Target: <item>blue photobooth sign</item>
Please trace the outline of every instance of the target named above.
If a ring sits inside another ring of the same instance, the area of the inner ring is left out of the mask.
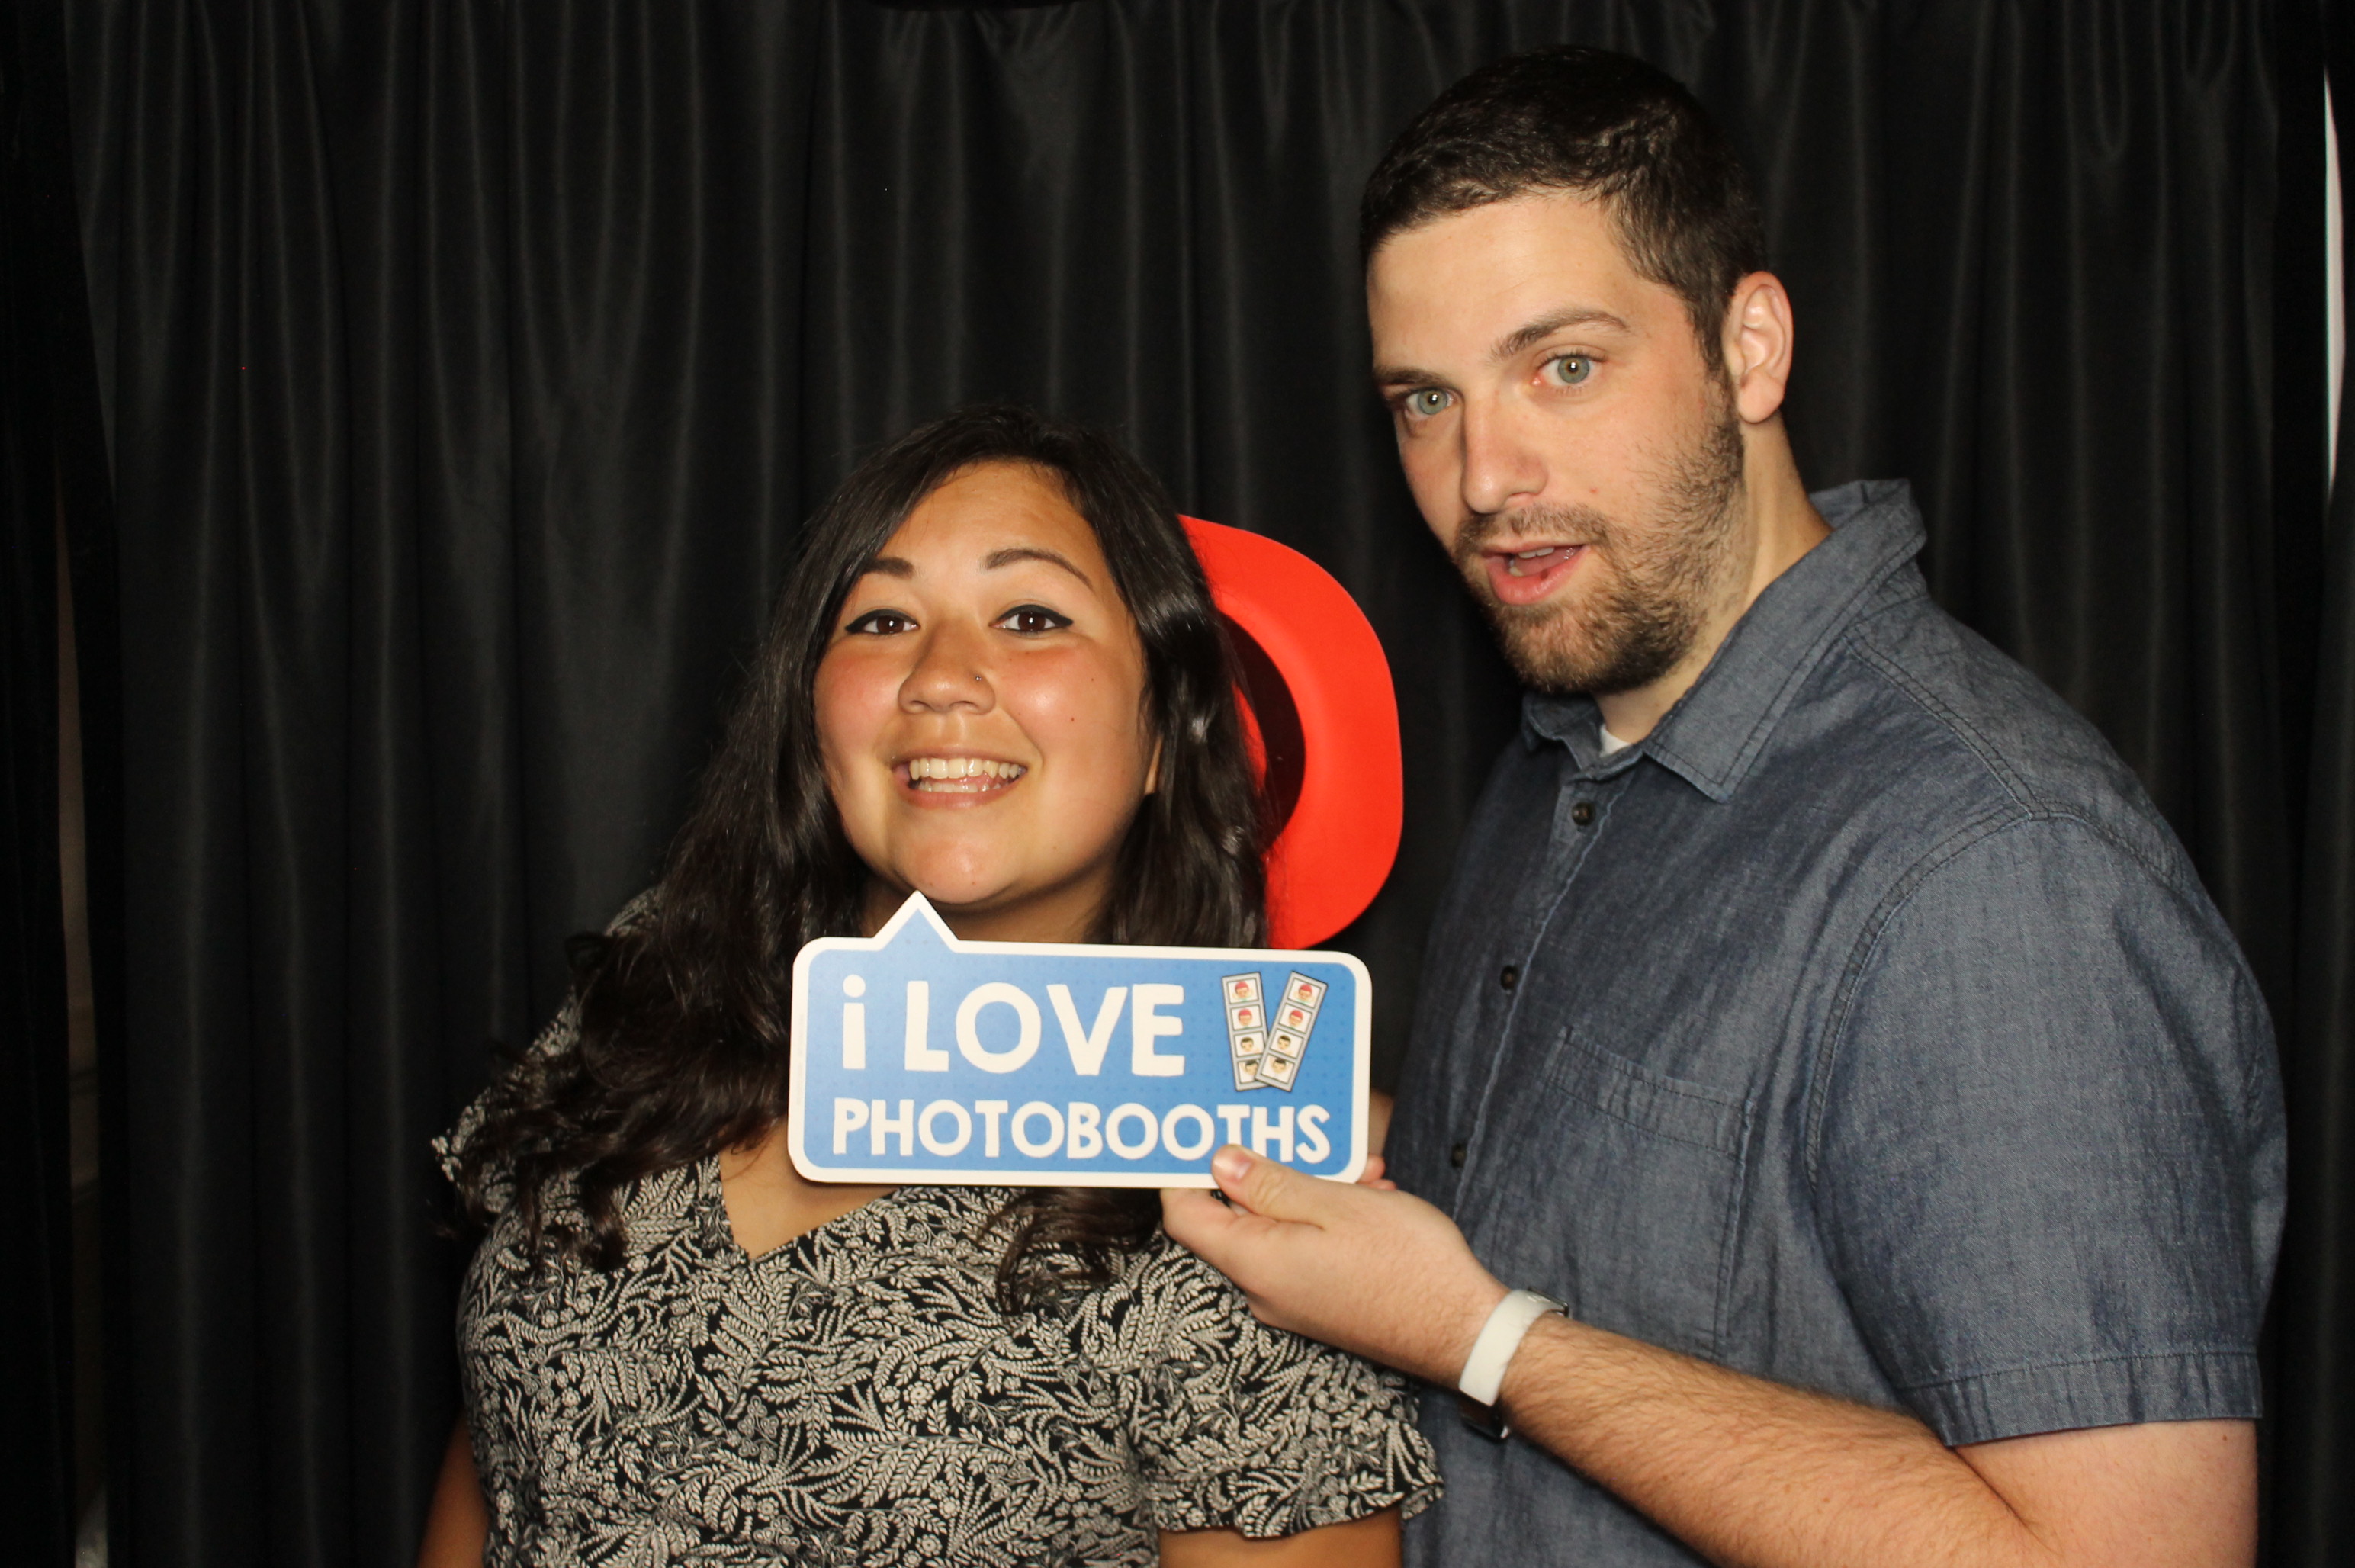
[[[1209,1186],[1209,1155],[1231,1141],[1314,1175],[1353,1180],[1365,1165],[1370,997],[1363,965],[1337,953],[959,942],[918,894],[872,939],[823,938],[805,946],[795,959],[788,1139],[793,1160],[806,1178],[831,1181],[1132,1187]]]

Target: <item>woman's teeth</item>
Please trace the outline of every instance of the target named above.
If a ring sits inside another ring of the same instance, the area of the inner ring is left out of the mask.
[[[906,763],[912,787],[931,792],[975,793],[1013,781],[1028,771],[1021,764],[972,757],[916,757]]]

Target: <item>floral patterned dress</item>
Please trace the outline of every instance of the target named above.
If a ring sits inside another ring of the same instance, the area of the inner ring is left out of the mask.
[[[1167,1239],[1115,1262],[1116,1280],[1029,1313],[1001,1315],[993,1300],[1002,1232],[981,1233],[1007,1194],[1004,1189],[903,1188],[753,1259],[732,1239],[714,1159],[644,1181],[626,1206],[628,1253],[613,1273],[526,1256],[513,1216],[501,1216],[474,1258],[461,1304],[460,1336],[474,1454],[491,1519],[486,1564],[1147,1564],[1156,1561],[1156,1531],[1230,1527],[1261,1537],[1356,1519],[1394,1504],[1415,1512],[1438,1494],[1438,1479],[1401,1380],[1356,1359],[1259,1324],[1224,1277]]]

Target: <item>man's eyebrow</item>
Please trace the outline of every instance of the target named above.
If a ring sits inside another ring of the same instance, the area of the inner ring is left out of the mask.
[[[1488,353],[1491,362],[1510,359],[1555,333],[1572,326],[1589,326],[1632,336],[1633,330],[1622,317],[1596,307],[1571,307],[1522,325],[1498,341]],[[1447,385],[1447,378],[1437,372],[1410,366],[1375,365],[1370,375],[1376,389],[1400,386]]]
[[[1377,390],[1390,387],[1405,385],[1417,386],[1444,384],[1445,379],[1435,372],[1412,367],[1376,365],[1370,372],[1372,381]]]
[[[1632,336],[1632,329],[1625,320],[1609,312],[1593,307],[1572,307],[1532,321],[1501,338],[1490,350],[1491,362],[1509,359],[1560,331],[1572,326],[1592,326]]]
[[[1091,588],[1094,586],[1088,575],[1066,557],[1053,550],[1042,547],[1028,546],[1009,546],[992,551],[983,561],[984,570],[995,570],[1023,560],[1039,560],[1062,569]]]

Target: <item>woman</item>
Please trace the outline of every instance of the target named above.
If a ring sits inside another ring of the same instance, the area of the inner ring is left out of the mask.
[[[1264,936],[1257,805],[1216,612],[1166,496],[1107,440],[1012,409],[976,409],[913,432],[861,465],[811,524],[723,742],[656,887],[580,952],[567,1011],[445,1143],[444,1158],[486,1234],[469,1274],[460,1323],[470,1414],[452,1443],[423,1563],[1364,1563],[1396,1562],[1399,1518],[1435,1496],[1436,1478],[1394,1377],[1257,1323],[1231,1285],[1159,1233],[1154,1193],[811,1184],[791,1166],[782,1136],[792,958],[808,939],[874,931],[917,889],[965,939],[1255,946]]]

